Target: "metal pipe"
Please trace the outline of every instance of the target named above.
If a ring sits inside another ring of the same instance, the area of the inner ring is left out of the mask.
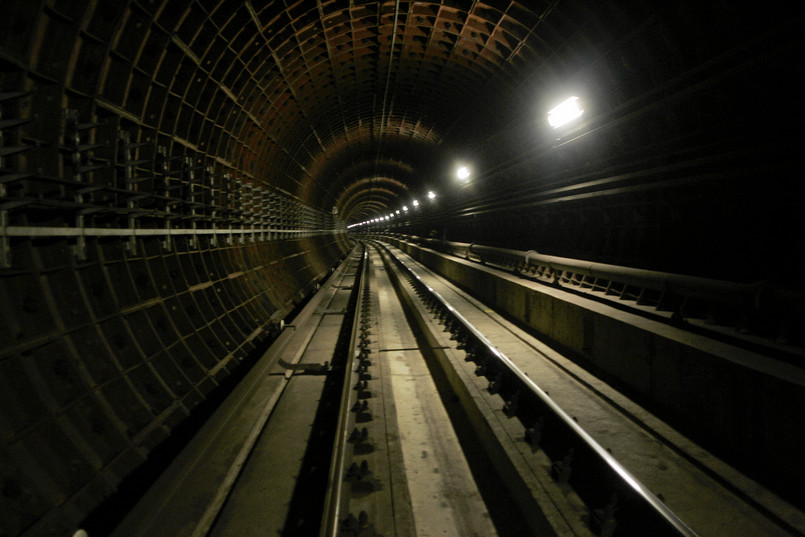
[[[319,233],[328,233],[341,232],[341,230],[331,229],[285,229],[256,227],[247,229],[239,229],[217,228],[213,229],[153,228],[90,228],[68,227],[20,226],[8,226],[3,229],[0,236],[29,237],[60,237],[93,236],[105,237],[116,236],[159,236],[170,235],[174,236],[189,235],[217,235],[271,233],[280,233],[297,234],[314,232]]]
[[[440,248],[463,249],[481,258],[498,257],[508,257],[515,261],[522,260],[525,265],[539,265],[547,267],[556,272],[564,271],[657,291],[673,293],[685,297],[708,300],[731,305],[756,305],[763,300],[805,303],[805,293],[781,289],[769,282],[742,283],[606,264],[542,254],[532,250],[526,251],[493,247],[475,244],[445,241],[437,241]]]

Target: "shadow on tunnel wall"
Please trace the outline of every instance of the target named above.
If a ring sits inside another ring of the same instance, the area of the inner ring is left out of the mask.
[[[121,240],[89,241],[86,261],[77,261],[67,240],[23,241],[13,244],[14,265],[0,281],[0,412],[3,440],[0,452],[2,483],[1,535],[16,535],[33,526],[38,533],[70,535],[76,524],[142,463],[211,394],[278,329],[279,322],[301,301],[344,255],[350,245],[343,234],[326,234],[294,240],[279,240],[214,247],[203,242],[194,250],[178,239],[168,251],[159,240],[142,241],[135,255],[127,253]]]

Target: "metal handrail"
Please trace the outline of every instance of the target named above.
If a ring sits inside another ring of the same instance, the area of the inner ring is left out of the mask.
[[[481,259],[493,257],[506,257],[525,266],[537,265],[549,268],[555,272],[566,271],[581,275],[604,279],[635,286],[661,291],[671,291],[699,298],[718,299],[735,303],[736,297],[750,293],[761,284],[747,284],[628,267],[542,254],[532,250],[527,251],[486,246],[473,243],[452,242],[411,236],[407,240],[440,250],[449,250],[454,253],[463,252],[474,255]]]
[[[698,309],[715,308],[734,313],[738,311],[766,318],[780,318],[779,328],[795,335],[798,330],[791,327],[805,323],[805,291],[788,289],[769,281],[760,281],[745,283],[634,268],[542,254],[532,250],[526,251],[420,237],[394,234],[394,238],[469,259],[473,256],[483,263],[508,267],[521,276],[530,276],[531,271],[544,281],[546,275],[550,276],[552,284],[559,286],[566,282],[575,290],[589,283],[588,279],[607,282],[610,287],[619,286],[628,287],[636,291],[648,290],[658,293],[657,307],[675,304],[671,309],[678,319],[695,316],[697,311],[690,309],[691,303],[698,305]],[[609,290],[606,295],[616,294]]]

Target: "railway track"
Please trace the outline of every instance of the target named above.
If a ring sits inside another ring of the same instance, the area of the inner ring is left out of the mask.
[[[409,536],[419,535],[712,536],[802,535],[803,520],[798,510],[772,511],[699,461],[703,452],[607,386],[392,247],[372,241],[361,243],[311,300],[166,473],[118,527],[113,535],[224,536],[228,535]]]

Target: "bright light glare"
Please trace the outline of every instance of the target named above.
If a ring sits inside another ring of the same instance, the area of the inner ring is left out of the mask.
[[[414,207],[418,207],[419,205],[419,204],[418,200],[413,200],[412,204],[413,204]]]
[[[470,175],[470,171],[468,167],[464,166],[462,166],[457,169],[456,173],[458,178],[462,180],[468,179]]]
[[[437,196],[436,195],[433,191],[429,191],[427,194],[428,198],[432,200],[433,199]]]
[[[548,113],[548,123],[554,128],[559,127],[581,116],[584,111],[580,106],[578,97],[574,96],[567,99],[552,109]]]
[[[407,206],[403,206],[402,209],[403,211],[407,212],[409,210]]]
[[[396,210],[396,214],[399,215],[400,214],[400,210]]]

